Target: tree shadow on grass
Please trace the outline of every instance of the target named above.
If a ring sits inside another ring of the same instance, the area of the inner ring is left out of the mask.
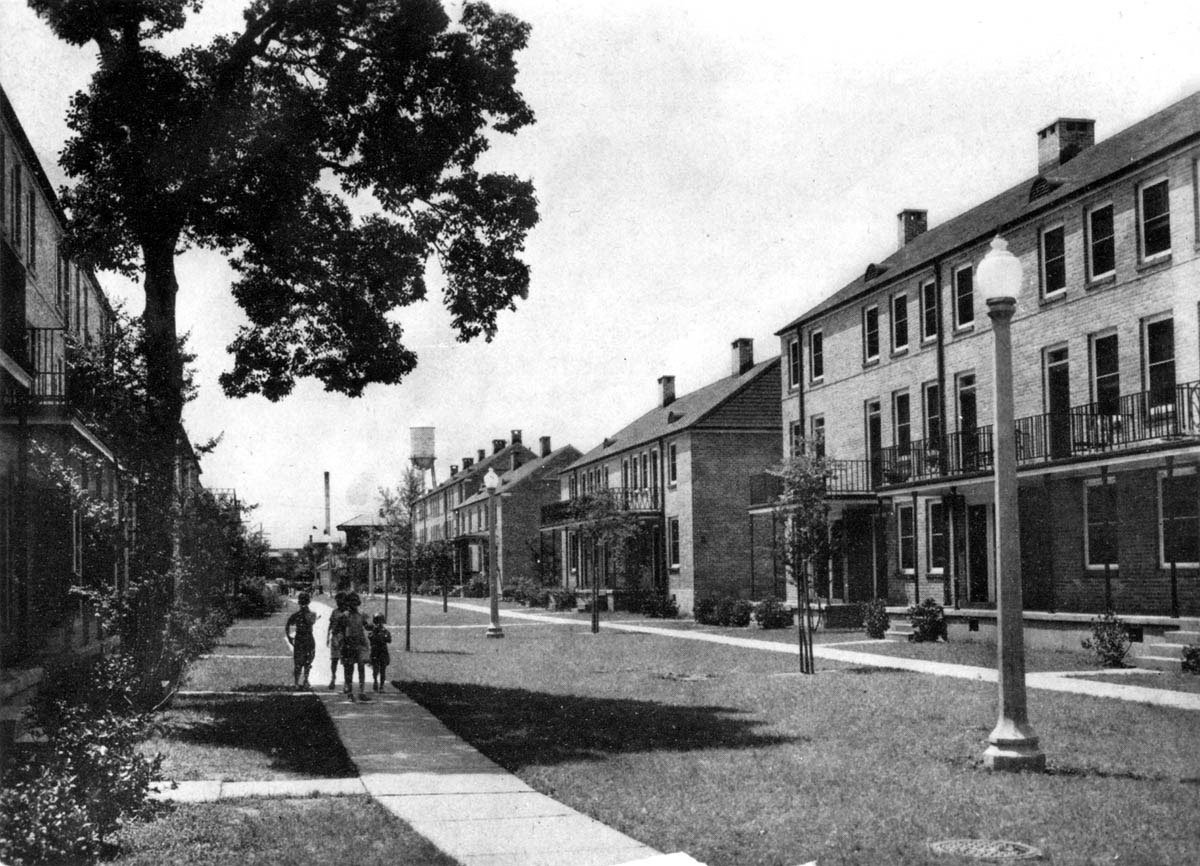
[[[174,722],[168,717],[161,731],[163,739],[204,746],[255,750],[269,756],[269,768],[310,778],[328,777],[335,778],[356,776],[357,772],[321,702],[314,697],[308,699],[276,694],[248,694],[244,696],[183,696],[176,699],[171,709],[198,713],[210,718],[199,720],[182,718]]]
[[[659,751],[681,752],[710,749],[752,749],[806,741],[810,738],[757,733],[755,729],[763,723],[737,708],[710,706],[684,706],[649,701],[554,694],[470,684],[401,681],[397,683],[405,693],[436,715],[449,729],[509,771],[581,760],[601,760],[610,755]]]

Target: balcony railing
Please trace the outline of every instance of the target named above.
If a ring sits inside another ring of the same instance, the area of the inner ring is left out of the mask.
[[[830,460],[827,464],[829,472],[826,482],[826,494],[832,497],[863,495],[870,495],[873,491],[871,480],[871,463],[864,460]],[[759,507],[777,504],[784,491],[783,479],[779,475],[768,472],[751,475],[749,481],[749,503],[751,507]]]
[[[1113,401],[1099,402],[1073,407],[1068,411],[1030,416],[1016,420],[1018,461],[1024,463],[1047,461],[1127,449],[1152,441],[1200,435],[1200,382],[1189,382],[1159,391],[1145,391],[1125,396]]]
[[[968,430],[955,432],[931,439],[914,441],[906,445],[890,446],[879,450],[872,469],[873,479],[877,486],[884,486],[985,472],[992,469],[993,446],[991,425],[981,425]]]
[[[571,499],[554,502],[543,506],[541,510],[541,525],[553,525],[582,520],[586,514],[592,502],[602,496],[611,497],[614,503],[623,510],[634,512],[653,512],[658,510],[660,506],[659,491],[655,488],[603,488],[591,494],[587,494]]]

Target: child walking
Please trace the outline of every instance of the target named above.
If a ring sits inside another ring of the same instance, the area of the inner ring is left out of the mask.
[[[370,646],[370,662],[373,674],[373,691],[380,692],[384,690],[386,683],[386,670],[390,661],[390,657],[387,644],[391,642],[391,635],[386,626],[386,621],[383,614],[376,614],[373,619],[373,626],[369,634]]]
[[[285,639],[293,647],[294,688],[308,688],[310,671],[315,652],[314,625],[319,616],[309,609],[310,597],[308,593],[302,591],[298,597],[299,609],[288,618],[285,625]]]
[[[331,672],[329,686],[330,691],[335,690],[336,675],[340,662],[343,628],[346,611],[346,593],[340,591],[335,594],[336,610],[331,614],[327,630],[326,642],[330,649]]]
[[[344,674],[344,689],[347,696],[353,701],[353,670],[357,666],[359,686],[359,700],[367,701],[371,700],[365,693],[365,665],[370,657],[370,647],[367,635],[369,624],[365,614],[360,613],[360,599],[356,592],[350,592],[346,598],[346,617],[339,623],[341,636],[341,658]]]

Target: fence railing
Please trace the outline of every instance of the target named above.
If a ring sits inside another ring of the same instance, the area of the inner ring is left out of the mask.
[[[592,503],[602,497],[610,498],[620,509],[635,512],[651,512],[659,510],[661,498],[658,488],[602,488],[592,493],[547,504],[541,507],[541,525],[561,524],[583,519]]]

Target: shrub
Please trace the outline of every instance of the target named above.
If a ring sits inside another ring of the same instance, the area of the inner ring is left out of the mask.
[[[875,599],[861,604],[863,626],[868,636],[875,639],[880,639],[884,637],[890,625],[890,621],[884,600],[880,599]]]
[[[754,610],[754,619],[762,629],[777,629],[790,627],[793,623],[793,611],[787,607],[778,599],[774,597],[769,597],[758,604]]]
[[[694,619],[698,624],[707,625],[714,625],[718,624],[716,615],[717,609],[717,603],[716,599],[710,598],[704,598],[699,600],[695,603],[694,610]]]
[[[908,639],[912,642],[935,642],[940,639],[948,641],[947,625],[945,619],[943,607],[935,602],[932,598],[927,598],[923,603],[910,607],[908,613],[913,630]]]
[[[747,600],[728,596],[722,598],[717,602],[716,615],[717,625],[732,627],[745,627],[750,624],[753,613],[753,604]]]
[[[642,613],[646,616],[652,618],[673,619],[678,617],[679,613],[678,604],[675,597],[661,592],[651,592],[645,597],[642,607]]]
[[[1188,645],[1183,648],[1182,653],[1182,670],[1187,673],[1200,674],[1200,645]]]
[[[548,590],[550,603],[555,610],[573,610],[577,607],[578,601],[576,595],[572,590],[564,588]]]
[[[463,597],[468,598],[484,598],[490,596],[490,590],[488,580],[481,578],[475,578],[463,587]]]
[[[261,580],[244,582],[238,589],[236,600],[236,616],[242,618],[265,618],[278,611],[282,608],[282,602],[276,588]]]
[[[1105,667],[1123,667],[1125,658],[1129,651],[1131,642],[1126,625],[1111,610],[1100,617],[1093,619],[1091,625],[1092,637],[1083,639],[1080,645],[1085,649],[1093,651],[1099,664]]]
[[[151,815],[154,807],[148,796],[151,783],[160,778],[161,756],[149,760],[137,750],[148,729],[151,717],[132,710],[138,685],[131,661],[119,656],[97,662],[90,672],[73,671],[52,676],[30,708],[32,732],[46,742],[27,753],[6,772],[4,789],[0,797],[0,861],[10,864],[68,862],[93,859],[105,851],[107,838],[126,821]]]

